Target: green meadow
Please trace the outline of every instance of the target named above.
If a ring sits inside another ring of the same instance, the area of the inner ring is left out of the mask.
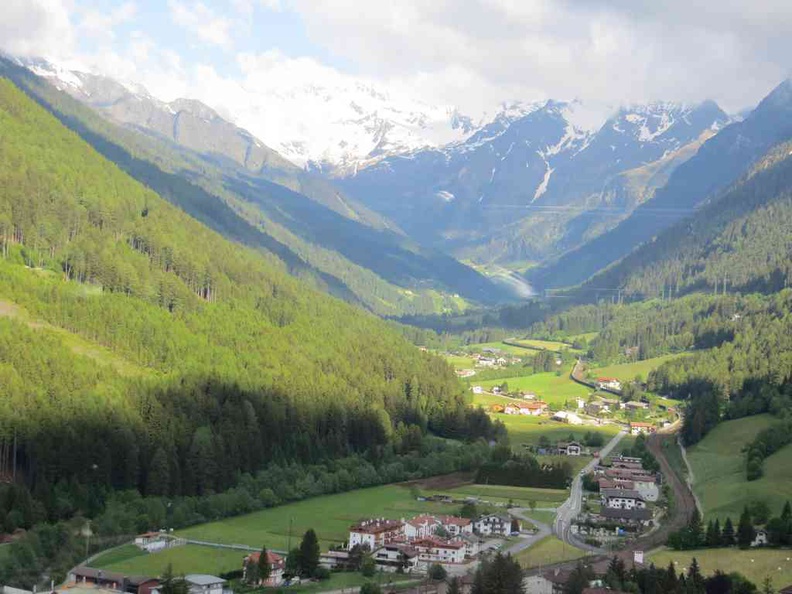
[[[761,589],[765,577],[770,577],[775,591],[780,588],[792,583],[792,551],[767,549],[741,550],[735,549],[710,549],[687,551],[675,551],[662,549],[652,553],[648,556],[648,561],[652,562],[659,567],[667,567],[672,560],[679,572],[686,570],[695,556],[704,574],[710,574],[719,569],[727,573],[737,571],[744,575]]]
[[[720,517],[731,516],[735,523],[744,506],[755,499],[765,501],[770,507],[772,513],[777,515],[786,500],[792,499],[792,445],[787,446],[766,459],[764,463],[764,477],[751,482],[746,479],[745,462],[742,450],[759,432],[774,421],[771,415],[757,415],[720,423],[700,442],[687,451],[694,476],[694,489],[701,502],[706,517]]]
[[[627,381],[632,380],[639,376],[644,380],[646,380],[650,372],[656,369],[665,362],[678,358],[685,355],[685,353],[679,353],[677,354],[667,355],[630,363],[619,364],[600,367],[595,367],[589,370],[593,377],[614,377],[623,381]]]
[[[586,398],[591,394],[592,390],[571,380],[569,376],[569,370],[564,370],[559,374],[552,372],[545,372],[522,377],[516,377],[493,380],[484,380],[480,382],[473,382],[487,390],[507,382],[510,391],[520,390],[534,392],[540,398],[549,404],[560,407],[567,401],[574,401],[577,397]]]
[[[324,549],[334,544],[340,544],[348,539],[348,527],[364,517],[381,517],[397,519],[423,513],[454,513],[458,507],[437,503],[417,501],[408,487],[396,485],[389,485],[314,498],[216,522],[206,523],[179,531],[177,535],[196,540],[230,544],[243,544],[255,547],[265,546],[278,550],[287,550],[291,537],[292,546],[297,545],[304,532],[311,528],[315,530]]]
[[[243,558],[247,554],[243,551],[194,545],[185,545],[150,554],[142,551],[132,544],[118,549],[112,550],[94,560],[91,565],[97,568],[132,575],[146,575],[159,576],[171,564],[174,574],[199,573],[207,573],[215,575],[241,569]]]
[[[585,552],[566,544],[555,536],[547,536],[532,546],[516,554],[516,560],[526,569],[538,567],[563,561],[578,559],[585,556]]]

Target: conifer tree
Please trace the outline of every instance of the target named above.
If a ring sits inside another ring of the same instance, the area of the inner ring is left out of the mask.
[[[735,533],[734,527],[730,517],[727,517],[724,526],[722,533],[722,545],[728,547],[734,546],[736,544]]]
[[[749,510],[746,506],[741,514],[737,530],[737,543],[739,547],[744,549],[749,548],[755,536],[755,532]]]

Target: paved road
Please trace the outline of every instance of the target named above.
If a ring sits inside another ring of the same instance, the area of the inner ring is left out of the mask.
[[[524,521],[529,522],[535,526],[537,530],[535,534],[525,537],[521,537],[520,541],[507,548],[504,552],[514,555],[530,547],[543,538],[551,534],[551,527],[544,523],[540,522],[525,515],[525,508],[513,508],[509,510],[510,514]]]
[[[584,544],[574,538],[571,533],[571,524],[580,512],[582,504],[582,476],[590,472],[598,464],[600,460],[606,457],[610,452],[626,434],[626,430],[621,430],[612,440],[602,448],[598,457],[591,460],[573,479],[569,498],[557,509],[557,513],[553,528],[553,532],[566,543],[581,549],[593,552],[600,552],[599,548]]]

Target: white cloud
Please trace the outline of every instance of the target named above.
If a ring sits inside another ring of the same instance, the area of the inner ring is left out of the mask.
[[[60,0],[3,0],[2,17],[0,17],[0,49],[13,54],[25,56],[60,56],[72,52],[75,38],[68,10]]]
[[[232,21],[225,17],[219,16],[203,2],[195,1],[168,0],[168,6],[172,20],[176,24],[186,29],[197,36],[200,40],[213,45],[225,48],[231,47],[232,42],[231,33]]]
[[[358,64],[363,72],[381,76],[408,78],[418,73],[427,84],[423,89],[441,101],[449,101],[459,85],[445,86],[456,76],[484,84],[467,90],[485,102],[501,98],[579,97],[602,102],[643,101],[661,99],[696,101],[711,97],[734,109],[756,101],[790,72],[792,49],[792,4],[786,0],[730,0],[705,2],[636,0],[402,0],[397,3],[349,0],[293,0],[292,4],[303,16],[311,36],[335,53]]]
[[[135,16],[137,12],[137,5],[133,2],[129,1],[122,4],[111,10],[104,10],[88,9],[83,12],[78,26],[81,34],[89,36],[101,43],[107,44],[112,42],[115,38],[115,29],[118,25],[132,20]]]

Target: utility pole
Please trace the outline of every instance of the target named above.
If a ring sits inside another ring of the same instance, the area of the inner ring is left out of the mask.
[[[13,483],[16,484],[17,466],[17,431],[15,427],[14,432],[13,457]]]

